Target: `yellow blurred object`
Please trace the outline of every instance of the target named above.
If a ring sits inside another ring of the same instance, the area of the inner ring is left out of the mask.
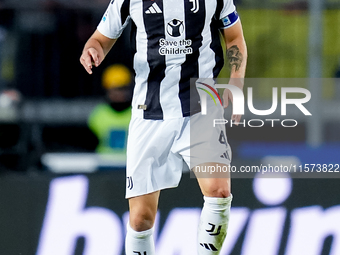
[[[123,87],[129,85],[131,81],[131,73],[129,69],[123,65],[119,64],[115,64],[106,68],[102,76],[102,84],[105,89],[109,89]]]

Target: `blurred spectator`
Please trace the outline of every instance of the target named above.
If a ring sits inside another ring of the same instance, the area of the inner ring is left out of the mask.
[[[104,71],[102,77],[102,84],[106,91],[106,98],[107,102],[96,106],[90,115],[88,122],[89,127],[97,137],[99,141],[96,151],[100,153],[112,153],[125,157],[128,128],[131,116],[131,84],[132,78],[130,70],[123,65],[119,64],[108,66]]]

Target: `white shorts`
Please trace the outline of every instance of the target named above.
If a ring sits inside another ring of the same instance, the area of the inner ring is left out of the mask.
[[[219,105],[206,115],[198,113],[190,117],[185,117],[176,119],[160,120],[149,120],[132,117],[129,128],[129,134],[127,148],[127,175],[126,198],[129,198],[146,194],[156,191],[168,188],[177,187],[181,178],[183,166],[183,160],[191,169],[199,164],[211,162],[230,165],[231,157],[231,152],[225,132],[225,125],[217,125],[213,128],[213,119],[223,119],[223,108]]]

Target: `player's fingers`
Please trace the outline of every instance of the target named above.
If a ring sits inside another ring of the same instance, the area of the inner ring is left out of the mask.
[[[228,91],[230,92],[228,92],[231,103],[233,104],[233,95],[229,89]]]
[[[239,122],[240,122],[242,115],[232,115],[232,121],[234,122],[233,125],[234,123],[237,127]]]
[[[227,108],[229,104],[229,98],[224,98],[223,105],[224,108]]]
[[[80,59],[81,64],[82,64],[86,71],[90,74],[92,74],[92,62],[91,57],[87,54],[83,54]]]
[[[86,67],[90,68],[91,70],[92,68],[92,64],[93,60],[92,56],[88,50],[87,54],[86,52],[84,58]]]
[[[232,102],[232,95],[230,91],[231,90],[225,89],[225,90],[223,94],[223,107],[226,108],[228,107],[229,103],[229,98]]]
[[[100,63],[99,55],[97,51],[98,50],[93,49],[95,48],[90,48],[88,51],[90,56],[92,57],[93,63],[96,67],[98,67]]]
[[[228,92],[226,91],[224,91],[223,96],[223,107],[226,108],[227,108],[229,103],[229,99]]]

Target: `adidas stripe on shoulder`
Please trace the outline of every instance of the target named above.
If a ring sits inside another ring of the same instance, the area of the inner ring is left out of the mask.
[[[149,9],[144,12],[147,14],[163,13],[162,12],[162,11],[157,4],[158,3],[154,3],[148,8]]]

